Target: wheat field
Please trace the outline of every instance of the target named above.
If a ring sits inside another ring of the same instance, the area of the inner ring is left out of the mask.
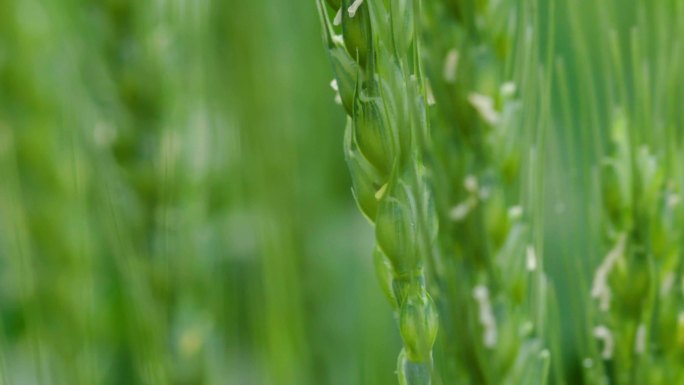
[[[0,2],[0,385],[201,385],[684,385],[684,108],[684,2],[677,0],[225,0],[4,0]]]

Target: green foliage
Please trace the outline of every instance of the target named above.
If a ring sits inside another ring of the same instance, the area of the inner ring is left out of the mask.
[[[274,384],[667,385],[684,383],[684,243],[683,79],[684,5],[680,0],[380,0],[254,1],[0,0],[0,384]]]
[[[681,272],[681,237],[675,229],[680,222],[678,173],[666,163],[677,162],[682,137],[675,128],[681,118],[657,102],[672,94],[652,69],[663,71],[678,60],[663,46],[652,44],[680,28],[675,24],[655,27],[682,10],[674,3],[634,4],[634,12],[618,12],[618,3],[590,4],[579,1],[421,1],[347,2],[330,10],[342,14],[342,32],[348,53],[364,71],[359,72],[347,138],[352,159],[368,159],[349,163],[353,180],[355,196],[364,214],[375,224],[378,247],[374,253],[379,280],[393,306],[402,306],[403,291],[390,291],[392,279],[410,288],[413,275],[431,292],[441,321],[431,382],[486,384],[576,383],[599,384],[681,382],[679,371],[653,336],[662,327],[677,336],[674,317],[682,294],[676,288]],[[435,243],[424,253],[419,240],[427,231],[420,227],[420,210],[409,193],[416,183],[435,197],[427,220],[437,222]],[[388,168],[394,156],[402,166],[413,161],[402,154],[419,152],[420,179]],[[406,351],[400,355],[399,383],[429,383],[422,369],[404,376]],[[351,24],[346,8],[368,3],[371,10],[369,28],[363,16]],[[580,197],[575,223],[589,223],[581,229],[564,216],[565,202]],[[429,117],[420,131],[393,131],[387,127],[411,127],[413,117]],[[336,39],[323,3],[318,6],[330,40]],[[546,203],[548,186],[569,185],[565,191],[557,189],[553,205]],[[407,334],[400,315],[400,332],[409,351],[415,344]],[[426,85],[415,94],[422,96],[412,109],[413,81]],[[557,223],[570,224],[571,234],[546,221],[558,214]],[[401,55],[412,48],[417,61],[405,64]],[[390,50],[382,50],[382,36],[390,31]],[[570,67],[573,83],[567,78],[566,55],[576,60]],[[572,175],[557,167],[569,161]],[[607,255],[594,269],[596,253]],[[392,63],[400,63],[399,70],[391,70]],[[589,41],[590,32],[600,38]]]

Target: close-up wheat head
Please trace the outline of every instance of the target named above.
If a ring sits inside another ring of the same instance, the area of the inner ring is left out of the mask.
[[[684,104],[684,2],[677,0],[155,0],[1,0],[0,5],[0,385],[676,385],[684,385]]]

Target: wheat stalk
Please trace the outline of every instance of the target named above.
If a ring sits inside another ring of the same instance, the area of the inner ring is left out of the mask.
[[[427,290],[424,264],[429,257],[436,232],[436,222],[422,158],[423,144],[427,136],[426,95],[419,60],[419,45],[414,32],[420,6],[418,1],[404,0],[387,3],[378,0],[329,2],[336,15],[332,23],[324,4],[319,0],[318,7],[324,29],[324,36],[336,76],[335,85],[348,117],[345,139],[345,152],[353,183],[353,192],[360,209],[371,223],[375,223],[377,244],[374,254],[380,280],[395,312],[404,346],[399,357],[397,371],[401,385],[431,384],[432,352],[438,325],[436,308]],[[336,21],[341,25],[342,37],[336,36],[333,25]]]

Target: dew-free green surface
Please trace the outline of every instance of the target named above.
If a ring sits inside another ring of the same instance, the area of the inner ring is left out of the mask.
[[[0,385],[103,384],[226,384],[230,385],[393,384],[400,342],[390,305],[385,302],[372,267],[373,232],[354,204],[342,147],[345,117],[329,86],[333,75],[323,45],[315,1],[121,0],[5,0],[0,3]],[[664,160],[682,192],[683,79],[682,64],[684,6],[677,0],[649,1],[530,0],[527,14],[539,22],[534,48],[541,66],[536,71],[524,58],[510,59],[511,70],[540,75],[528,81],[530,87],[550,86],[548,100],[535,100],[529,111],[550,107],[545,121],[546,155],[538,207],[546,268],[558,299],[559,323],[549,322],[550,333],[561,335],[563,356],[550,359],[564,371],[550,377],[552,383],[599,385],[582,374],[582,360],[601,349],[584,318],[596,311],[588,295],[594,271],[610,248],[602,237],[599,164],[608,151],[616,108],[621,108],[637,136]],[[444,384],[461,384],[461,378],[448,378]]]

